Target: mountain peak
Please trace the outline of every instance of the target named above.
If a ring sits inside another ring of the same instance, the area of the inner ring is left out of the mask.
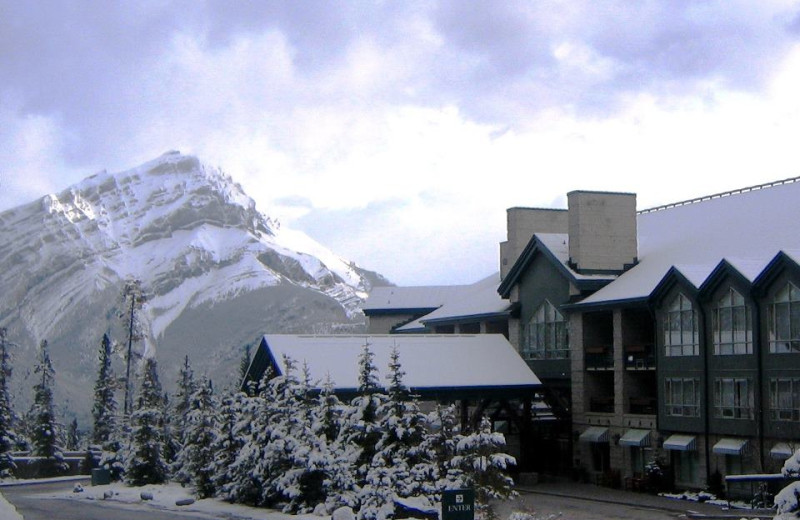
[[[147,348],[162,361],[180,360],[183,355],[202,358],[210,375],[234,370],[240,346],[267,332],[362,332],[365,321],[360,307],[373,282],[382,278],[359,268],[298,231],[280,227],[271,219],[257,210],[255,202],[230,177],[217,168],[206,166],[196,157],[172,152],[120,173],[101,172],[40,201],[0,213],[0,280],[5,292],[0,304],[0,326],[7,327],[15,342],[31,352],[43,338],[67,359],[74,353],[78,362],[66,362],[69,376],[62,382],[75,402],[82,387],[75,386],[93,375],[94,347],[106,331],[119,331],[120,295],[125,279],[138,278],[150,297],[142,318],[148,335]]]

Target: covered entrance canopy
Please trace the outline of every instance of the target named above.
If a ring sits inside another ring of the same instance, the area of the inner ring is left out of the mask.
[[[718,441],[712,448],[713,453],[725,455],[741,455],[747,445],[747,439],[723,438]]]
[[[640,447],[645,447],[650,446],[650,430],[635,429],[631,429],[626,431],[620,439],[619,444],[623,446]]]
[[[579,439],[580,442],[600,443],[609,443],[609,429],[605,427],[588,427],[584,432],[580,434]]]
[[[683,451],[692,451],[696,450],[696,436],[675,434],[670,436],[664,441],[663,448],[668,450]]]

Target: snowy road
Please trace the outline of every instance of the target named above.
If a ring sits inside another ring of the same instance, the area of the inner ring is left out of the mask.
[[[86,500],[81,501],[64,499],[45,498],[41,495],[58,493],[64,490],[71,490],[74,483],[68,482],[57,482],[42,484],[33,484],[21,486],[5,487],[0,490],[7,501],[14,505],[25,520],[186,520],[208,520],[213,517],[202,515],[195,515],[178,512],[164,511],[159,511],[147,506],[130,505],[112,502],[94,502]]]

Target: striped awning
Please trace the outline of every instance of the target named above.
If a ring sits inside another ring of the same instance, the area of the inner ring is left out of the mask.
[[[718,441],[712,448],[713,453],[727,455],[741,455],[747,444],[747,439],[723,438]]]
[[[580,442],[601,443],[605,443],[609,442],[609,429],[605,427],[588,427],[584,432],[580,434],[579,440]]]
[[[771,458],[784,460],[788,458],[793,455],[793,451],[791,446],[787,443],[776,443],[771,449],[769,453]]]
[[[696,450],[695,436],[674,434],[666,439],[663,444],[663,448],[668,450],[683,451],[692,451]]]
[[[650,430],[635,429],[631,429],[626,431],[620,439],[619,444],[623,446],[643,447],[650,446]]]

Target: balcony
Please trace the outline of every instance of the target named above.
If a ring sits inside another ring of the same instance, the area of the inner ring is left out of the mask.
[[[631,397],[629,400],[629,413],[639,415],[655,415],[657,412],[657,399],[652,397]]]
[[[624,362],[626,370],[655,370],[655,349],[651,343],[646,345],[629,345],[624,348]]]
[[[613,348],[606,346],[585,347],[585,366],[586,370],[600,371],[605,370],[613,370],[614,363],[613,358]]]
[[[607,397],[591,397],[589,400],[589,412],[600,413],[614,413],[614,399],[612,395]]]

